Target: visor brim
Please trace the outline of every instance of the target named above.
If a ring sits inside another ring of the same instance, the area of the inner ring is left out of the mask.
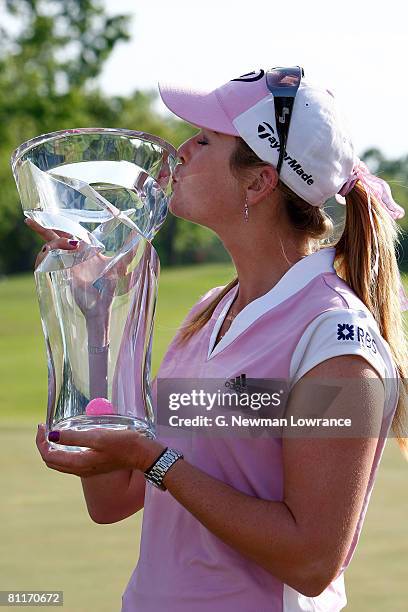
[[[216,90],[210,92],[185,89],[173,84],[163,83],[159,83],[159,91],[162,99],[167,108],[180,118],[196,126],[229,135],[240,136],[233,124],[232,120],[228,117],[219,101]]]

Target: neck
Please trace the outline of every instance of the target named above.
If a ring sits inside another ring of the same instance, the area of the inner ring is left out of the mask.
[[[223,241],[230,254],[236,269],[239,283],[239,291],[233,306],[234,311],[240,311],[249,303],[265,294],[273,288],[292,266],[305,257],[313,253],[313,243],[296,242],[292,239],[282,239],[281,235],[275,235],[269,232],[267,237],[263,239],[258,235],[256,240],[247,236],[243,242],[230,237]]]

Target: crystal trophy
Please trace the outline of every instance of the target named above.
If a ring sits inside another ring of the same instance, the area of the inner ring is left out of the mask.
[[[56,249],[49,251],[34,272],[47,353],[48,379],[47,436],[51,429],[88,429],[92,427],[107,427],[111,429],[134,429],[150,437],[155,436],[151,381],[151,349],[159,270],[159,260],[151,241],[165,220],[171,191],[171,174],[177,162],[177,153],[173,146],[158,137],[146,133],[117,129],[68,129],[40,136],[21,145],[12,155],[12,168],[25,216],[33,219],[43,226],[79,240],[79,247],[72,251]],[[64,447],[78,451],[80,447]]]

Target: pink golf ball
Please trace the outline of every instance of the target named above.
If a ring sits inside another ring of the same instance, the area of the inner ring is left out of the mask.
[[[90,401],[86,407],[86,416],[93,416],[108,415],[115,414],[112,404],[107,399],[103,398],[95,398]]]

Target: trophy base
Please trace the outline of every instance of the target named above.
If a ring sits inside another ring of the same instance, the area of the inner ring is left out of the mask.
[[[108,415],[88,416],[84,415],[69,418],[54,424],[54,428],[60,431],[67,430],[84,431],[92,429],[131,430],[139,433],[151,439],[156,437],[153,427],[145,421],[141,419],[119,415]],[[50,446],[56,449],[72,452],[80,452],[88,449],[88,447],[74,446],[70,446],[54,443],[48,440]],[[47,430],[47,438],[50,430]]]

